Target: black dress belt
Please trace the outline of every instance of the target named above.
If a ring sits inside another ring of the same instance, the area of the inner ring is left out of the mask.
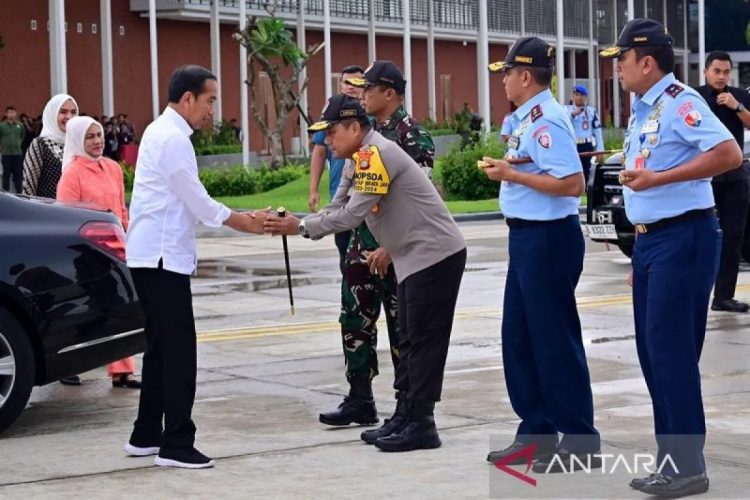
[[[715,210],[713,206],[712,208],[691,210],[676,216],[662,219],[652,223],[644,224],[634,224],[637,233],[642,234],[650,232],[658,229],[663,228],[675,223],[688,221],[715,215]]]
[[[520,228],[537,226],[544,225],[549,225],[558,224],[566,221],[573,218],[578,218],[578,215],[570,215],[564,218],[549,220],[529,220],[517,218],[505,218],[507,225],[511,228]]]

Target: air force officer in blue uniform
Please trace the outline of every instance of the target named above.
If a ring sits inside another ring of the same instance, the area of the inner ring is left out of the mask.
[[[627,216],[636,228],[632,281],[637,353],[652,400],[659,465],[669,455],[674,463],[647,478],[632,480],[631,486],[647,494],[672,497],[703,493],[709,486],[703,454],[705,422],[701,393],[699,361],[705,335],[709,297],[718,270],[721,236],[714,211],[711,178],[741,164],[741,152],[733,137],[696,91],[676,80],[673,72],[675,61],[671,37],[660,23],[649,19],[634,19],[625,26],[616,45],[601,52],[602,57],[617,58],[617,71],[623,90],[636,94],[624,145],[625,169],[621,174]]]
[[[560,464],[570,465],[572,453],[584,464],[590,460],[595,467],[599,461],[593,455],[600,450],[599,435],[594,427],[592,394],[575,295],[575,290],[583,267],[584,243],[578,216],[579,198],[585,188],[582,168],[577,155],[574,131],[565,109],[557,103],[549,88],[553,70],[554,48],[536,37],[524,37],[514,44],[505,61],[490,65],[490,71],[503,72],[506,97],[520,106],[511,116],[513,131],[509,139],[506,158],[530,158],[532,162],[512,166],[505,160],[484,159],[490,165],[485,171],[490,178],[501,182],[500,201],[509,228],[509,266],[506,280],[502,326],[502,349],[506,384],[512,406],[521,419],[514,444],[504,450],[491,452],[487,458],[489,462],[524,463],[525,457],[508,462],[509,457],[534,444],[535,472],[563,472]],[[558,434],[565,435],[558,445]]]

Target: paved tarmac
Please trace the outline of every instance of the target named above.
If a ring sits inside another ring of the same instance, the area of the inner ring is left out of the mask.
[[[333,429],[318,423],[317,413],[335,408],[347,390],[338,327],[340,277],[332,238],[317,241],[289,238],[297,315],[290,316],[280,238],[239,236],[228,230],[201,231],[199,272],[192,285],[199,336],[198,393],[194,412],[200,449],[217,460],[216,469],[193,471],[155,468],[152,458],[127,458],[122,451],[136,413],[138,392],[112,388],[103,369],[84,374],[82,388],[53,384],[34,390],[29,408],[0,441],[0,498],[385,498],[643,498],[626,484],[632,477],[645,476],[643,456],[654,452],[651,404],[636,357],[630,291],[624,281],[630,262],[615,249],[588,242],[585,269],[577,292],[595,400],[596,424],[603,437],[603,452],[622,459],[590,474],[548,475],[529,473],[536,487],[485,463],[487,450],[508,445],[518,422],[508,400],[504,384],[499,333],[507,258],[507,229],[501,221],[461,223],[469,250],[446,370],[443,399],[435,413],[444,446],[434,450],[389,455],[359,441],[360,427]],[[750,316],[711,312],[702,363],[703,387],[709,429],[706,450],[711,489],[704,498],[750,498]],[[375,380],[376,399],[381,420],[393,411],[392,371],[384,327],[379,353],[382,373]],[[750,300],[750,272],[740,274],[739,299]]]

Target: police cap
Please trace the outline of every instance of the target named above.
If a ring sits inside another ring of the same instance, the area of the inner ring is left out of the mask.
[[[606,58],[612,58],[619,57],[623,52],[636,47],[673,47],[673,39],[666,29],[664,25],[652,19],[644,18],[638,18],[630,21],[625,25],[615,45],[605,49],[600,52],[600,56]]]
[[[509,51],[504,61],[495,62],[489,65],[490,72],[503,72],[513,67],[520,66],[547,68],[552,68],[555,56],[555,49],[547,43],[536,37],[522,37],[515,42]]]
[[[351,97],[344,94],[340,94],[330,98],[322,113],[321,120],[313,124],[308,127],[308,132],[316,132],[329,129],[337,123],[344,120],[366,118],[367,116],[363,108],[357,99]]]
[[[346,83],[361,88],[365,88],[375,86],[385,86],[393,88],[399,95],[404,95],[406,87],[406,81],[399,67],[390,61],[376,61],[367,68],[364,73],[363,78],[355,78],[346,80]]]

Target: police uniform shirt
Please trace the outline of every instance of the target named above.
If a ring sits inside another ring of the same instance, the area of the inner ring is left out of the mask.
[[[508,140],[506,158],[531,158],[534,162],[515,165],[511,168],[530,174],[547,174],[559,179],[583,172],[578,156],[573,128],[565,109],[557,103],[551,92],[547,89],[532,98],[514,112],[511,118],[512,134]],[[559,219],[578,213],[579,198],[574,196],[556,196],[538,191],[520,184],[503,181],[501,185],[500,196],[501,209],[506,217],[530,220],[552,220]]]
[[[508,113],[504,118],[501,126],[500,135],[503,136],[509,136],[513,133],[512,124],[512,113]]]
[[[364,220],[380,245],[388,250],[392,258],[398,282],[403,282],[408,276],[427,268],[464,249],[466,245],[462,235],[435,188],[413,159],[396,144],[372,129],[364,138],[362,148],[346,166],[339,187],[331,205],[320,212],[304,219],[306,232],[313,239],[354,228]]]
[[[662,78],[642,96],[635,99],[623,147],[625,158],[625,166],[627,170],[646,168],[659,172],[677,167],[727,140],[733,140],[733,136],[711,111],[702,97],[693,89],[677,81],[671,72]],[[691,210],[714,207],[714,200],[709,178],[699,180],[673,183],[637,192],[626,187],[623,191],[627,218],[634,224],[645,224],[676,216]]]
[[[588,105],[584,106],[584,111],[574,116],[572,115],[577,112],[579,107],[572,105],[567,105],[566,108],[574,130],[577,144],[588,143],[592,143],[595,147],[595,151],[603,151],[604,142],[602,135],[601,122],[596,109]]]

